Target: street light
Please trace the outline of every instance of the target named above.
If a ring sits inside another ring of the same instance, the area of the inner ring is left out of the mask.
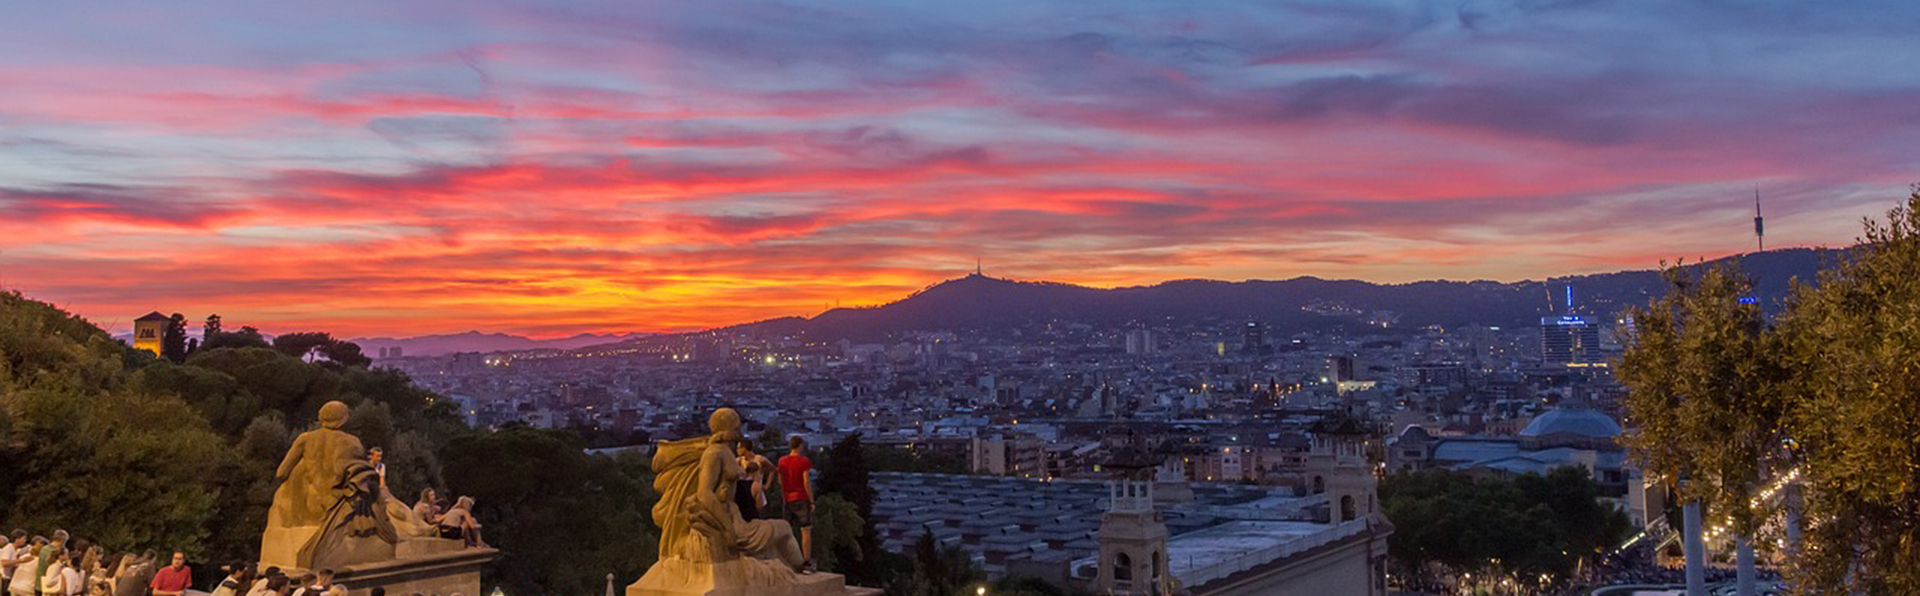
[[[976,596],[985,596],[987,589],[985,586],[980,586],[976,588]]]

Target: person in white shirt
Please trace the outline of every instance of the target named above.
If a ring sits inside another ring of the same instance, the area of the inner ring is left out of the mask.
[[[38,560],[36,553],[47,543],[46,539],[42,537],[35,537],[32,541],[14,560],[16,571],[9,580],[8,587],[11,596],[35,596],[38,590],[37,579],[35,572]]]
[[[258,578],[252,584],[251,588],[246,592],[246,596],[263,596],[271,589],[270,585],[274,577],[283,575],[280,569],[276,566],[270,566],[262,572]]]
[[[310,576],[310,581],[294,592],[294,596],[323,596],[333,586],[332,582],[334,574],[331,569],[320,569]]]
[[[216,587],[209,596],[241,596],[243,590],[250,588],[250,570],[248,564],[243,562],[235,562],[228,566],[228,575]]]
[[[9,540],[4,546],[0,546],[0,589],[5,589],[18,567],[18,559],[22,558],[27,539],[27,533],[23,530],[17,529],[12,532]]]
[[[84,553],[76,551],[70,553],[66,561],[67,565],[62,570],[63,583],[66,590],[66,596],[82,596],[86,590],[84,558]]]

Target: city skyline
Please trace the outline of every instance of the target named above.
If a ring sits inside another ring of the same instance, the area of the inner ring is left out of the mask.
[[[1846,245],[1914,181],[1907,144],[1920,122],[1920,68],[1904,40],[1920,9],[1896,3],[1838,9],[1472,2],[1454,6],[1287,3],[1262,6],[1088,8],[1011,2],[908,12],[880,2],[738,5],[339,4],[317,7],[124,4],[117,12],[31,5],[0,38],[0,283],[106,323],[161,309],[284,330],[313,329],[349,336],[498,331],[533,336],[695,329],[888,301],[984,264],[989,275],[1113,287],[1184,278],[1528,279],[1655,266],[1662,260],[1750,251],[1754,186],[1765,203],[1770,247]]]

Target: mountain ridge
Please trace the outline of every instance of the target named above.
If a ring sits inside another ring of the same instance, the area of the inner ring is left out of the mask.
[[[391,337],[356,338],[348,340],[360,345],[367,354],[378,354],[381,349],[399,347],[405,356],[435,356],[461,352],[491,352],[548,349],[566,350],[625,341],[648,335],[640,333],[581,333],[569,337],[541,340],[507,333],[470,331],[395,338]]]
[[[1396,283],[1300,276],[1279,280],[1170,280],[1148,285],[1099,288],[1047,281],[1022,281],[972,274],[932,284],[901,299],[880,306],[834,308],[812,317],[784,317],[718,328],[708,331],[805,336],[810,340],[877,339],[914,331],[1003,328],[1053,321],[1111,325],[1147,324],[1155,321],[1258,320],[1283,333],[1373,324],[1375,318],[1393,319],[1396,327],[1536,324],[1541,316],[1567,314],[1565,288],[1571,285],[1576,312],[1607,316],[1630,304],[1641,304],[1665,291],[1665,282],[1655,268],[1504,282],[1489,280],[1424,280]],[[1756,280],[1756,297],[1771,307],[1785,297],[1791,279],[1813,280],[1819,270],[1845,253],[1844,249],[1794,248],[1738,255],[1684,265],[1690,267],[1735,262]]]

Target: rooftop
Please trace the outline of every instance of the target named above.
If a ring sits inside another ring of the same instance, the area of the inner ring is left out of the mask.
[[[1617,437],[1623,432],[1618,423],[1605,414],[1595,410],[1583,408],[1563,408],[1550,411],[1535,418],[1518,434],[1523,437],[1542,437],[1557,434],[1569,434],[1597,438],[1608,438]]]

